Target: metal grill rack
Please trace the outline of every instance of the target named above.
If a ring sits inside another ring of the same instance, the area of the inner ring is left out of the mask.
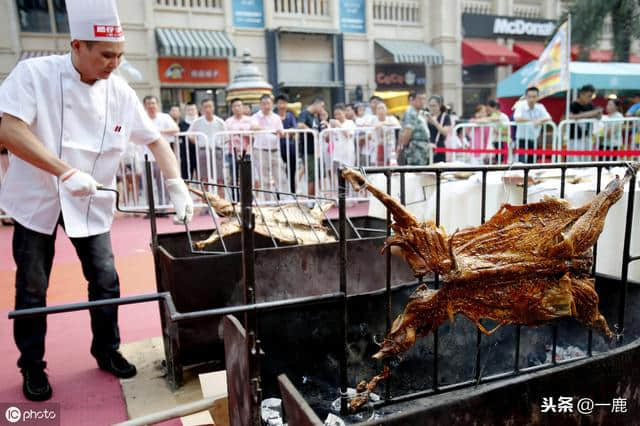
[[[251,188],[250,176],[245,178],[242,182],[250,187],[246,189],[252,193],[251,207],[255,215],[260,218],[268,232],[273,248],[281,247],[271,229],[274,224],[269,224],[265,215],[265,209],[277,209],[285,219],[285,224],[276,226],[284,226],[297,240],[295,228],[290,221],[285,209],[293,205],[306,222],[318,243],[323,243],[312,223],[315,219],[309,218],[308,205],[320,206],[324,203],[330,203],[335,206],[339,203],[337,199],[321,196],[313,196],[282,191],[275,191]],[[215,193],[222,189],[226,200],[232,200],[233,212],[231,219],[237,221],[241,228],[243,223],[242,216],[237,207],[238,194],[241,190],[241,186],[214,183],[195,180],[185,180],[186,184],[197,188],[204,194],[210,190]],[[231,252],[228,248],[220,229],[222,223],[221,218],[217,216],[209,198],[205,196],[205,203],[214,228],[223,250],[206,250],[194,248],[193,231],[188,224],[184,225],[188,240],[191,253],[196,254],[227,254]],[[348,216],[346,222],[353,234],[358,239],[362,238],[361,232],[383,233],[380,229],[356,226]],[[332,235],[338,240],[339,232],[323,208],[319,208],[324,220]],[[264,202],[256,201],[260,199],[269,199],[273,201]],[[239,167],[239,172],[247,168]],[[285,244],[289,246],[294,246],[299,244]]]

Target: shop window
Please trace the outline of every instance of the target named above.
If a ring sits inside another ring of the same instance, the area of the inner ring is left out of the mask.
[[[496,84],[496,65],[475,65],[473,66],[468,66],[463,68],[463,84]]]
[[[59,33],[69,33],[69,27],[65,0],[52,0],[55,20],[56,30]]]
[[[16,0],[19,22],[21,31],[26,32],[51,33],[68,33],[69,31],[65,0]]]

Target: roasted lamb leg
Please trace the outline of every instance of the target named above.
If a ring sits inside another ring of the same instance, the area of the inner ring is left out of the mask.
[[[448,318],[453,321],[458,313],[466,316],[484,333],[489,335],[504,324],[539,325],[559,317],[572,316],[587,326],[598,330],[609,340],[613,335],[598,308],[598,296],[594,288],[594,279],[589,277],[592,263],[592,247],[602,231],[608,210],[623,195],[624,185],[640,166],[634,163],[623,179],[615,178],[590,202],[578,208],[571,208],[568,202],[552,198],[526,205],[504,205],[487,223],[447,235],[444,229],[429,221],[421,223],[395,199],[366,182],[362,175],[352,169],[343,170],[343,176],[357,189],[365,188],[389,209],[394,219],[392,236],[387,239],[383,249],[396,248],[395,252],[406,260],[417,278],[432,272],[440,274],[443,285],[439,290],[432,290],[423,285],[414,291],[403,312],[395,320],[380,349],[373,357],[377,359],[398,355],[408,350],[417,340],[435,330]],[[491,319],[499,324],[490,332],[480,323],[480,319]],[[363,403],[361,398],[351,404],[354,410]]]

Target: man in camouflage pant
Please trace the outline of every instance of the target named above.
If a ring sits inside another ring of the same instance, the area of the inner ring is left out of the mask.
[[[402,121],[402,130],[400,134],[398,148],[398,158],[401,159],[401,164],[412,165],[428,165],[430,160],[428,147],[429,143],[429,131],[425,120],[419,112],[425,108],[426,102],[426,94],[413,92],[409,96],[410,105],[405,114]]]

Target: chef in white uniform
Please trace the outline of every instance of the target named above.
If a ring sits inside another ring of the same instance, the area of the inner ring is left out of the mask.
[[[110,235],[115,202],[113,192],[96,190],[101,186],[113,188],[119,160],[129,142],[148,146],[167,179],[167,187],[179,220],[189,221],[193,214],[193,202],[179,172],[175,156],[149,119],[134,91],[125,81],[113,74],[122,59],[124,39],[116,8],[116,0],[66,0],[71,36],[71,53],[63,56],[50,56],[20,61],[0,87],[0,142],[10,150],[10,164],[0,192],[0,207],[14,218],[13,255],[17,265],[16,282],[16,309],[45,306],[48,283],[52,265],[57,226],[61,224],[76,249],[88,286],[89,300],[119,297],[119,281],[114,266]],[[46,317],[14,320],[14,338],[20,353],[18,364],[23,376],[23,392],[29,400],[44,400],[50,398],[52,391],[46,374],[44,358]],[[91,352],[100,368],[120,377],[132,377],[137,371],[118,351],[120,341],[116,307],[106,307],[90,311],[93,336]]]

